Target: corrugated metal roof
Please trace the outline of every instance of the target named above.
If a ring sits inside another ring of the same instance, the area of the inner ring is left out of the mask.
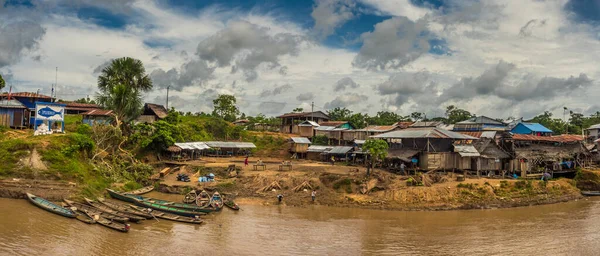
[[[392,125],[388,126],[368,126],[365,128],[356,130],[356,131],[367,132],[385,132],[394,130],[398,126]]]
[[[457,132],[462,134],[478,138],[495,138],[497,132],[495,131],[482,131],[474,132],[461,131]]]
[[[479,116],[463,121],[457,123],[459,124],[487,124],[502,125],[506,125],[505,123],[485,116]]]
[[[335,147],[334,147],[327,153],[332,154],[345,154],[352,150],[353,148],[354,147],[341,146],[337,146]]]
[[[361,145],[365,143],[367,141],[365,140],[356,140],[356,138],[353,142],[356,144]]]
[[[202,150],[211,148],[205,143],[203,142],[187,142],[183,143],[175,143],[175,146],[177,146],[181,148],[182,149],[184,149],[195,150],[193,149]]]
[[[600,129],[600,124],[596,124],[594,125],[593,125],[586,129],[586,130],[595,129]]]
[[[529,129],[534,132],[539,132],[549,133],[553,132],[549,129],[538,123],[520,123]]]
[[[313,126],[314,127],[319,127],[320,125],[315,122],[307,120],[303,122],[298,125],[298,126],[307,127]]]
[[[569,135],[565,134],[557,136],[539,136],[520,134],[513,134],[512,137],[513,140],[522,141],[536,141],[557,142],[563,143],[570,142],[577,142],[582,141],[585,139],[580,135]]]
[[[473,145],[455,145],[454,148],[454,152],[456,152],[463,157],[478,157],[481,155]]]
[[[371,136],[373,138],[380,138],[385,139],[389,138],[391,139],[414,138],[442,138],[464,140],[475,140],[478,138],[466,135],[455,132],[445,130],[440,128],[432,127],[426,127],[424,128],[410,128],[402,130],[392,131],[387,133]]]
[[[444,124],[440,121],[418,121],[409,126],[412,127],[437,127]]]
[[[320,152],[324,152],[332,149],[332,146],[331,146],[313,145],[309,146],[307,153],[308,152],[316,152],[316,153]]]
[[[318,126],[320,127],[316,127],[315,130],[320,131],[330,131],[335,129],[337,127],[331,126]]]
[[[36,98],[51,99],[51,97],[45,95],[32,92],[14,92],[10,93],[11,98],[12,97],[17,97]],[[9,93],[7,92],[0,94],[0,97],[8,97]]]
[[[294,143],[301,144],[311,144],[310,140],[308,138],[300,137],[292,137],[291,139]]]
[[[22,109],[26,108],[22,103],[17,100],[13,99],[9,100],[3,99],[5,100],[0,100],[0,108],[11,108]]]
[[[249,142],[229,142],[213,141],[204,142],[210,147],[213,148],[256,148],[256,147],[253,143]]]
[[[114,112],[111,110],[93,109],[94,110],[90,110],[84,113],[82,113],[82,115],[87,116],[109,116]]]
[[[287,113],[277,117],[278,118],[297,117],[316,117],[320,115],[329,119],[329,116],[324,113],[325,112],[320,111],[316,111],[314,112],[310,112],[292,113]]]
[[[348,123],[348,121],[325,121],[327,122],[323,122],[318,125],[323,126],[333,126],[337,127],[342,125]]]

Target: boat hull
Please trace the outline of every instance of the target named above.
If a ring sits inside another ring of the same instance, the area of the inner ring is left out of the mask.
[[[70,218],[74,218],[78,215],[77,214],[69,209],[62,207],[51,202],[43,198],[41,198],[29,193],[26,193],[27,197],[30,202],[40,208],[55,214]]]

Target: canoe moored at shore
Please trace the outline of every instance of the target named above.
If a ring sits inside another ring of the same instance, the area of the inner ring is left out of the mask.
[[[121,216],[129,218],[129,220],[136,222],[143,220],[147,219],[146,218],[131,214],[125,212],[121,212],[113,209],[96,201],[86,198],[84,198],[87,204],[96,208],[101,211],[119,216]]]
[[[119,223],[105,218],[98,214],[93,214],[88,211],[83,210],[85,213],[97,223],[108,228],[109,228],[122,232],[128,232],[130,228],[129,224]]]
[[[189,217],[196,218],[201,215],[205,215],[208,213],[195,211],[186,210],[155,203],[148,202],[143,200],[135,199],[136,201],[136,205],[141,206],[146,208],[150,208],[154,210],[158,210],[163,212],[184,216]]]
[[[581,194],[585,196],[600,196],[600,191],[581,191]]]
[[[87,224],[94,224],[96,223],[95,220],[84,212],[77,210],[73,211],[77,214],[76,219]]]
[[[219,192],[214,192],[212,197],[211,198],[209,205],[216,209],[221,209],[223,206],[223,200]]]
[[[102,217],[110,220],[119,222],[124,223],[130,220],[126,217],[104,212],[92,206],[87,205],[82,203],[80,203],[65,199],[64,201],[70,206],[75,207],[79,210],[85,212],[89,215],[98,215]]]
[[[71,210],[60,206],[49,201],[43,198],[41,198],[29,193],[25,193],[30,202],[39,207],[50,212],[60,215],[65,217],[74,218],[78,215],[77,214]]]
[[[151,216],[152,216],[163,219],[180,222],[187,223],[195,224],[199,224],[204,223],[202,222],[204,221],[199,218],[193,217],[187,217],[174,214],[168,213],[162,211],[150,209],[151,211]],[[147,212],[147,208],[145,208],[138,206],[130,205],[128,206],[137,211],[142,211]]]
[[[154,188],[154,186],[149,186],[138,189],[126,192],[124,193],[128,194],[139,195],[151,192]]]
[[[208,213],[218,211],[222,209],[218,208],[206,207],[201,207],[194,205],[173,202],[171,201],[163,200],[135,195],[131,195],[122,193],[109,189],[107,189],[111,197],[127,202],[135,204],[139,206],[144,206],[146,205],[141,205],[138,201],[148,202],[152,204],[157,204],[173,208],[177,208],[182,210],[202,213]]]
[[[236,211],[240,210],[239,206],[234,202],[230,200],[225,200],[224,205],[231,209]]]
[[[142,217],[142,218],[151,219],[153,218],[153,216],[143,211],[139,211],[135,209],[131,208],[129,204],[123,204],[117,203],[100,198],[97,198],[98,202],[114,210],[116,210],[120,212],[125,212],[134,215]]]

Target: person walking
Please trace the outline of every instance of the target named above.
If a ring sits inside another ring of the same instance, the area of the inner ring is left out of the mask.
[[[244,164],[246,168],[248,165],[248,157],[247,155],[244,161]]]
[[[336,165],[335,164],[335,158],[333,155],[331,158],[332,166]]]
[[[403,161],[400,166],[401,174],[404,175],[406,174],[405,171],[406,166]]]
[[[312,201],[314,204],[316,197],[316,191],[314,190],[312,190],[311,195]]]

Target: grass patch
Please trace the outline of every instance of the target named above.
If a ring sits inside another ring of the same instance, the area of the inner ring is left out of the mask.
[[[347,178],[336,181],[337,182],[333,183],[333,187],[335,190],[339,190],[341,189],[345,190],[346,193],[351,193],[353,192],[352,187],[352,180]]]

